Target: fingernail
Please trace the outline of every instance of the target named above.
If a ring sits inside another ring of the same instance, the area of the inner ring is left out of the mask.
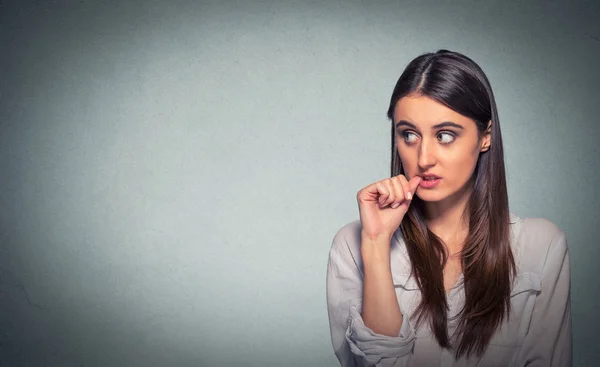
[[[412,198],[412,194],[409,190],[409,193],[408,191],[406,195],[407,199],[407,200],[411,200]]]
[[[395,203],[390,207],[393,209],[397,208],[400,204],[401,203]]]

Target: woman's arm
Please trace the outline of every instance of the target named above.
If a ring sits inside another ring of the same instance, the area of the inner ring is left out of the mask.
[[[371,238],[361,233],[361,252],[364,268],[362,317],[365,325],[375,332],[384,335],[393,337],[398,335],[402,322],[402,316],[393,284],[390,263],[390,253],[389,249],[392,236],[383,235],[377,238]]]
[[[375,366],[409,366],[415,338],[414,331],[409,324],[405,315],[398,318],[400,323],[399,328],[393,336],[377,333],[365,325],[361,313],[363,306],[363,274],[361,268],[362,260],[360,252],[361,240],[360,224],[356,222],[341,229],[335,236],[330,253],[327,270],[327,303],[332,343],[335,354],[342,367]],[[386,289],[389,293],[382,298],[390,303],[392,296],[396,308],[398,306],[390,275]],[[376,312],[380,305],[378,299],[374,299],[369,312]],[[377,282],[377,273],[369,279],[369,274],[364,274],[367,281]],[[380,284],[370,288],[367,284],[367,292],[376,291]],[[390,288],[394,295],[389,294]],[[373,292],[374,298],[378,296]]]
[[[536,299],[529,331],[520,350],[518,361],[518,366],[572,366],[572,344],[570,298],[570,272],[568,248],[565,233],[561,231],[552,241],[546,259],[542,275],[541,290]]]

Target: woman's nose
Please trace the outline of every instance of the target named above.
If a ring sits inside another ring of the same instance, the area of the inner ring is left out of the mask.
[[[418,153],[418,164],[421,169],[425,170],[431,166],[435,165],[436,161],[435,154],[435,148],[432,142],[427,139],[423,139],[421,142]]]

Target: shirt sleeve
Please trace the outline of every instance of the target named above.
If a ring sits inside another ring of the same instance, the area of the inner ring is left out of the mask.
[[[326,285],[327,303],[332,344],[336,356],[342,367],[351,367],[374,366],[378,367],[397,366],[409,366],[415,338],[414,330],[409,324],[407,315],[403,314],[403,321],[398,337],[392,337],[375,333],[364,325],[361,315],[362,301],[362,277],[360,268],[351,251],[346,237],[341,230],[334,238],[328,261]]]
[[[563,231],[559,235],[555,236],[550,246],[542,274],[541,287],[541,292],[536,298],[529,331],[520,350],[519,365],[532,367],[543,366],[572,366],[572,343],[570,297],[570,270],[568,249],[565,235]]]

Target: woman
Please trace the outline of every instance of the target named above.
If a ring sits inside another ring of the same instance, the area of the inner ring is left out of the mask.
[[[343,227],[335,236],[330,253],[327,274],[327,301],[332,342],[335,354],[343,366],[571,366],[570,273],[565,233],[546,219],[520,218],[509,212],[500,126],[493,94],[488,79],[478,65],[464,55],[444,50],[419,56],[410,63],[400,77],[393,91],[388,112],[392,124],[391,177],[366,186],[357,193],[360,219]]]

